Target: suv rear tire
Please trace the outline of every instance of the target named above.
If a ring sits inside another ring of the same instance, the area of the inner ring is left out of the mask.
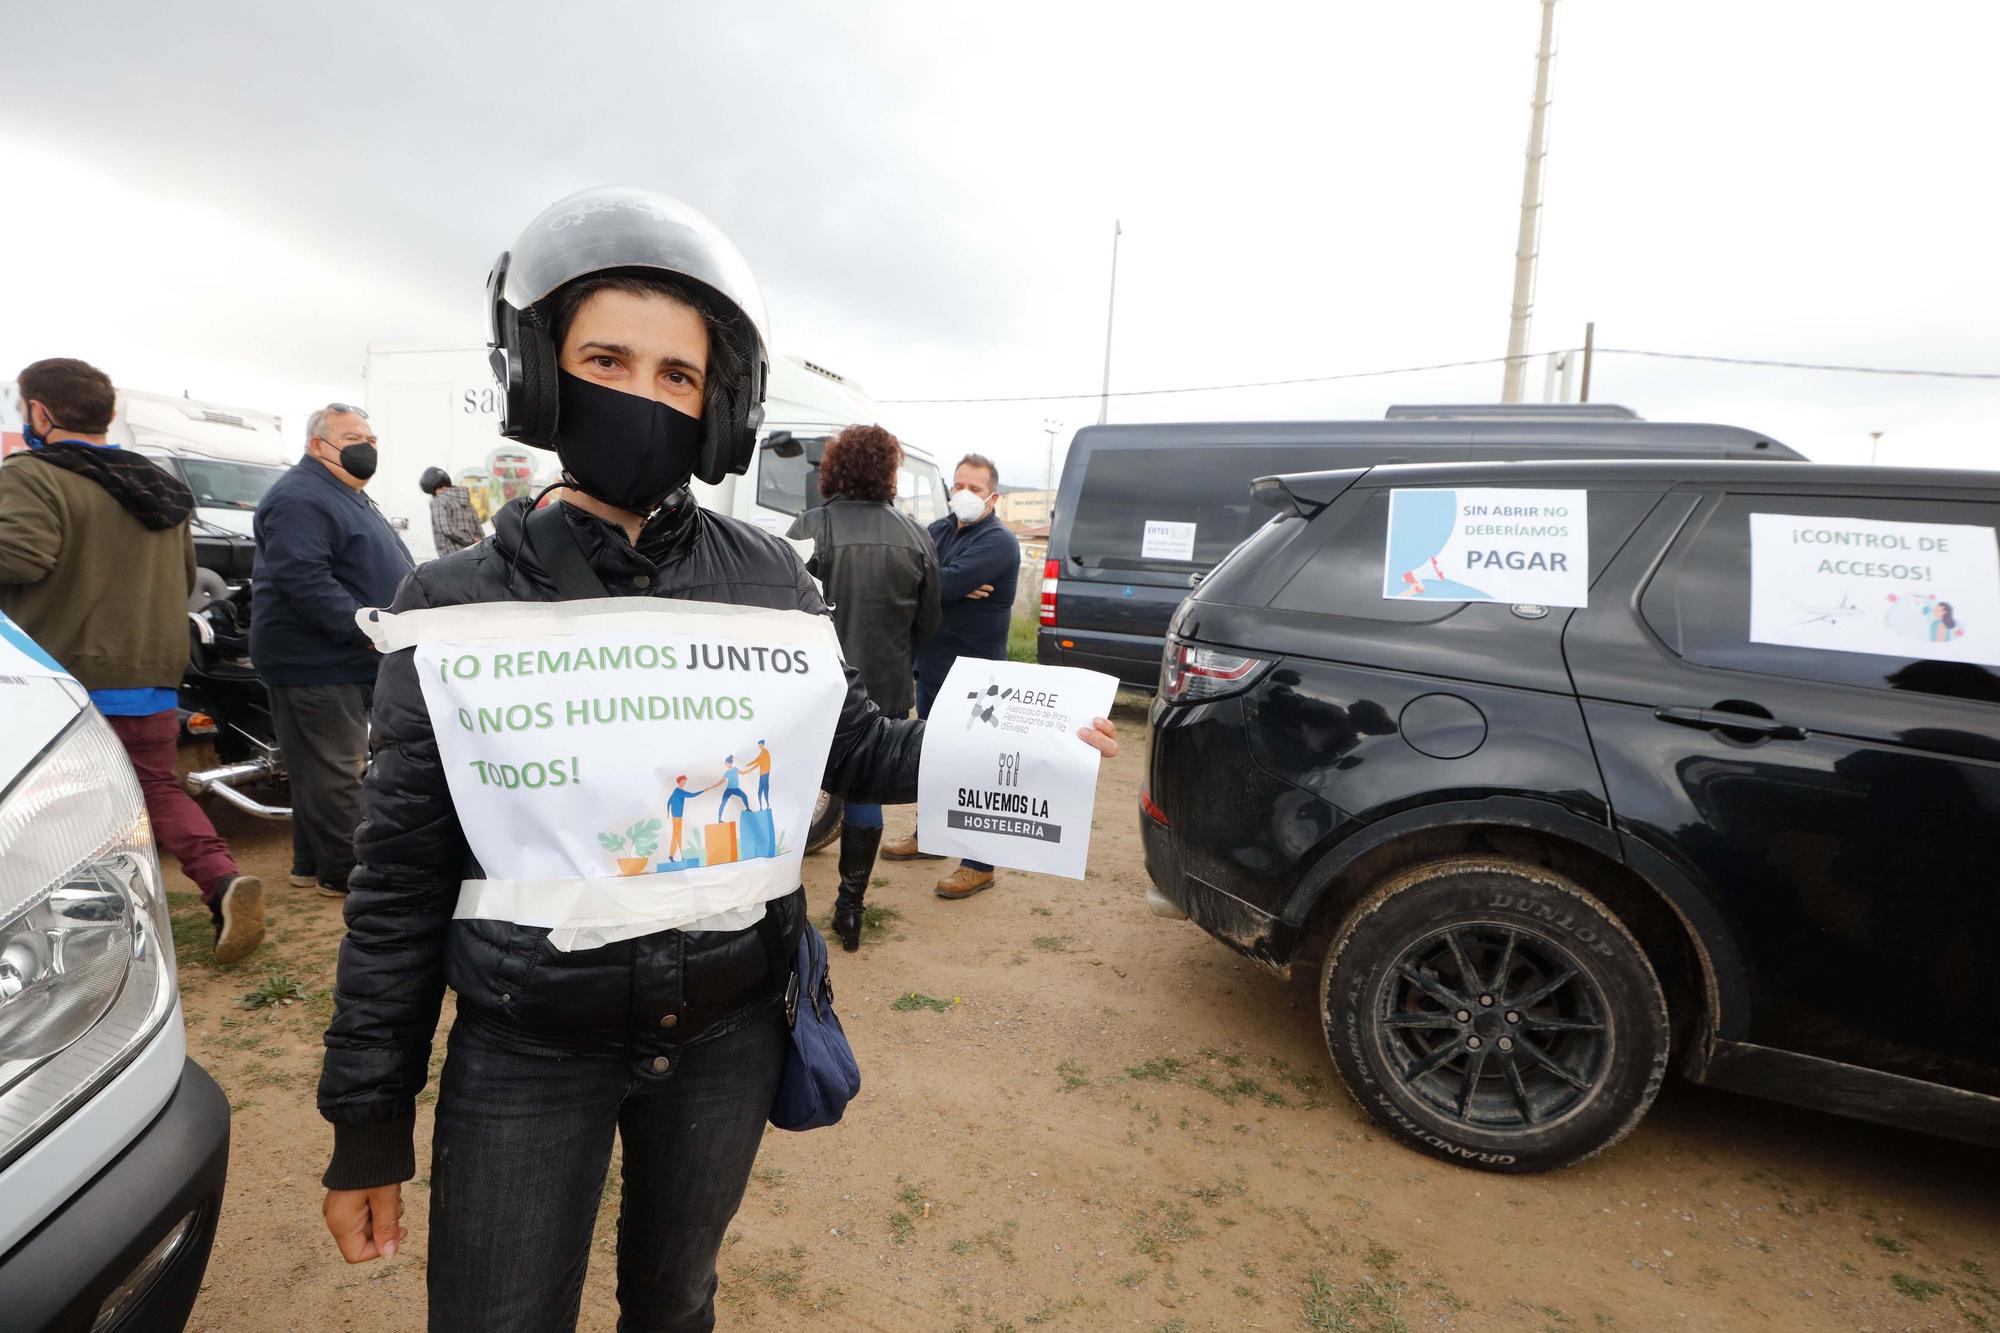
[[[1320,991],[1322,1019],[1331,1057],[1359,1105],[1403,1143],[1446,1161],[1502,1172],[1538,1171],[1573,1165],[1618,1141],[1641,1119],[1659,1090],[1668,1058],[1670,1026],[1662,988],[1641,946],[1608,907],[1567,878],[1532,863],[1474,855],[1431,862],[1399,872],[1352,912],[1325,955]]]
[[[821,790],[818,795],[812,819],[809,825],[806,849],[807,854],[816,853],[833,843],[839,836],[844,810],[844,799]]]

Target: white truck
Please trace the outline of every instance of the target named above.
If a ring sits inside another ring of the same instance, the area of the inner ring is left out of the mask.
[[[303,449],[303,441],[286,442],[280,416],[246,408],[121,388],[117,390],[117,409],[107,435],[108,441],[145,454],[191,487],[197,502],[197,519],[208,527],[241,536],[251,535],[251,515],[266,489]],[[23,447],[18,384],[0,383],[0,456]]]
[[[366,406],[379,439],[380,468],[368,492],[397,526],[419,561],[434,556],[427,499],[417,482],[427,467],[441,467],[469,491],[482,520],[511,498],[532,494],[556,479],[555,454],[523,446],[499,435],[500,395],[483,345],[381,344],[368,348]],[[783,535],[801,509],[818,505],[817,467],[822,440],[849,424],[881,422],[881,411],[856,385],[836,373],[797,357],[779,356],[771,367],[763,434],[749,471],[713,486],[697,483],[694,490],[703,505]],[[924,524],[944,514],[948,494],[934,457],[905,440],[905,461],[898,482],[898,506]]]

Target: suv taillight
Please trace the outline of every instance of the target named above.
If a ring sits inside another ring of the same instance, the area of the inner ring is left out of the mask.
[[[1182,642],[1169,638],[1163,657],[1160,694],[1169,703],[1194,703],[1225,697],[1249,689],[1272,664],[1274,659],[1235,654]]]
[[[1052,558],[1045,561],[1040,598],[1039,623],[1044,626],[1054,626],[1057,622],[1057,595],[1060,565],[1058,560]]]

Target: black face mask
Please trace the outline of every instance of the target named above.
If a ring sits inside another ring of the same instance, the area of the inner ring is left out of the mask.
[[[360,443],[342,446],[339,451],[339,463],[342,469],[358,480],[368,480],[376,471],[380,460],[376,444]]]
[[[566,474],[580,491],[613,506],[642,516],[653,511],[664,498],[688,482],[700,455],[704,429],[701,421],[654,400],[603,386],[565,372],[559,372],[556,448]]]

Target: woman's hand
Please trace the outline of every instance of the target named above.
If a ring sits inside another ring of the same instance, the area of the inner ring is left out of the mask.
[[[400,1242],[408,1232],[399,1224],[403,1211],[399,1183],[369,1189],[353,1190],[328,1190],[323,1207],[323,1217],[346,1262],[354,1264],[379,1258],[393,1258]]]
[[[1077,735],[1087,744],[1099,751],[1104,758],[1114,758],[1120,753],[1114,726],[1106,717],[1093,718],[1091,727],[1079,728]]]

